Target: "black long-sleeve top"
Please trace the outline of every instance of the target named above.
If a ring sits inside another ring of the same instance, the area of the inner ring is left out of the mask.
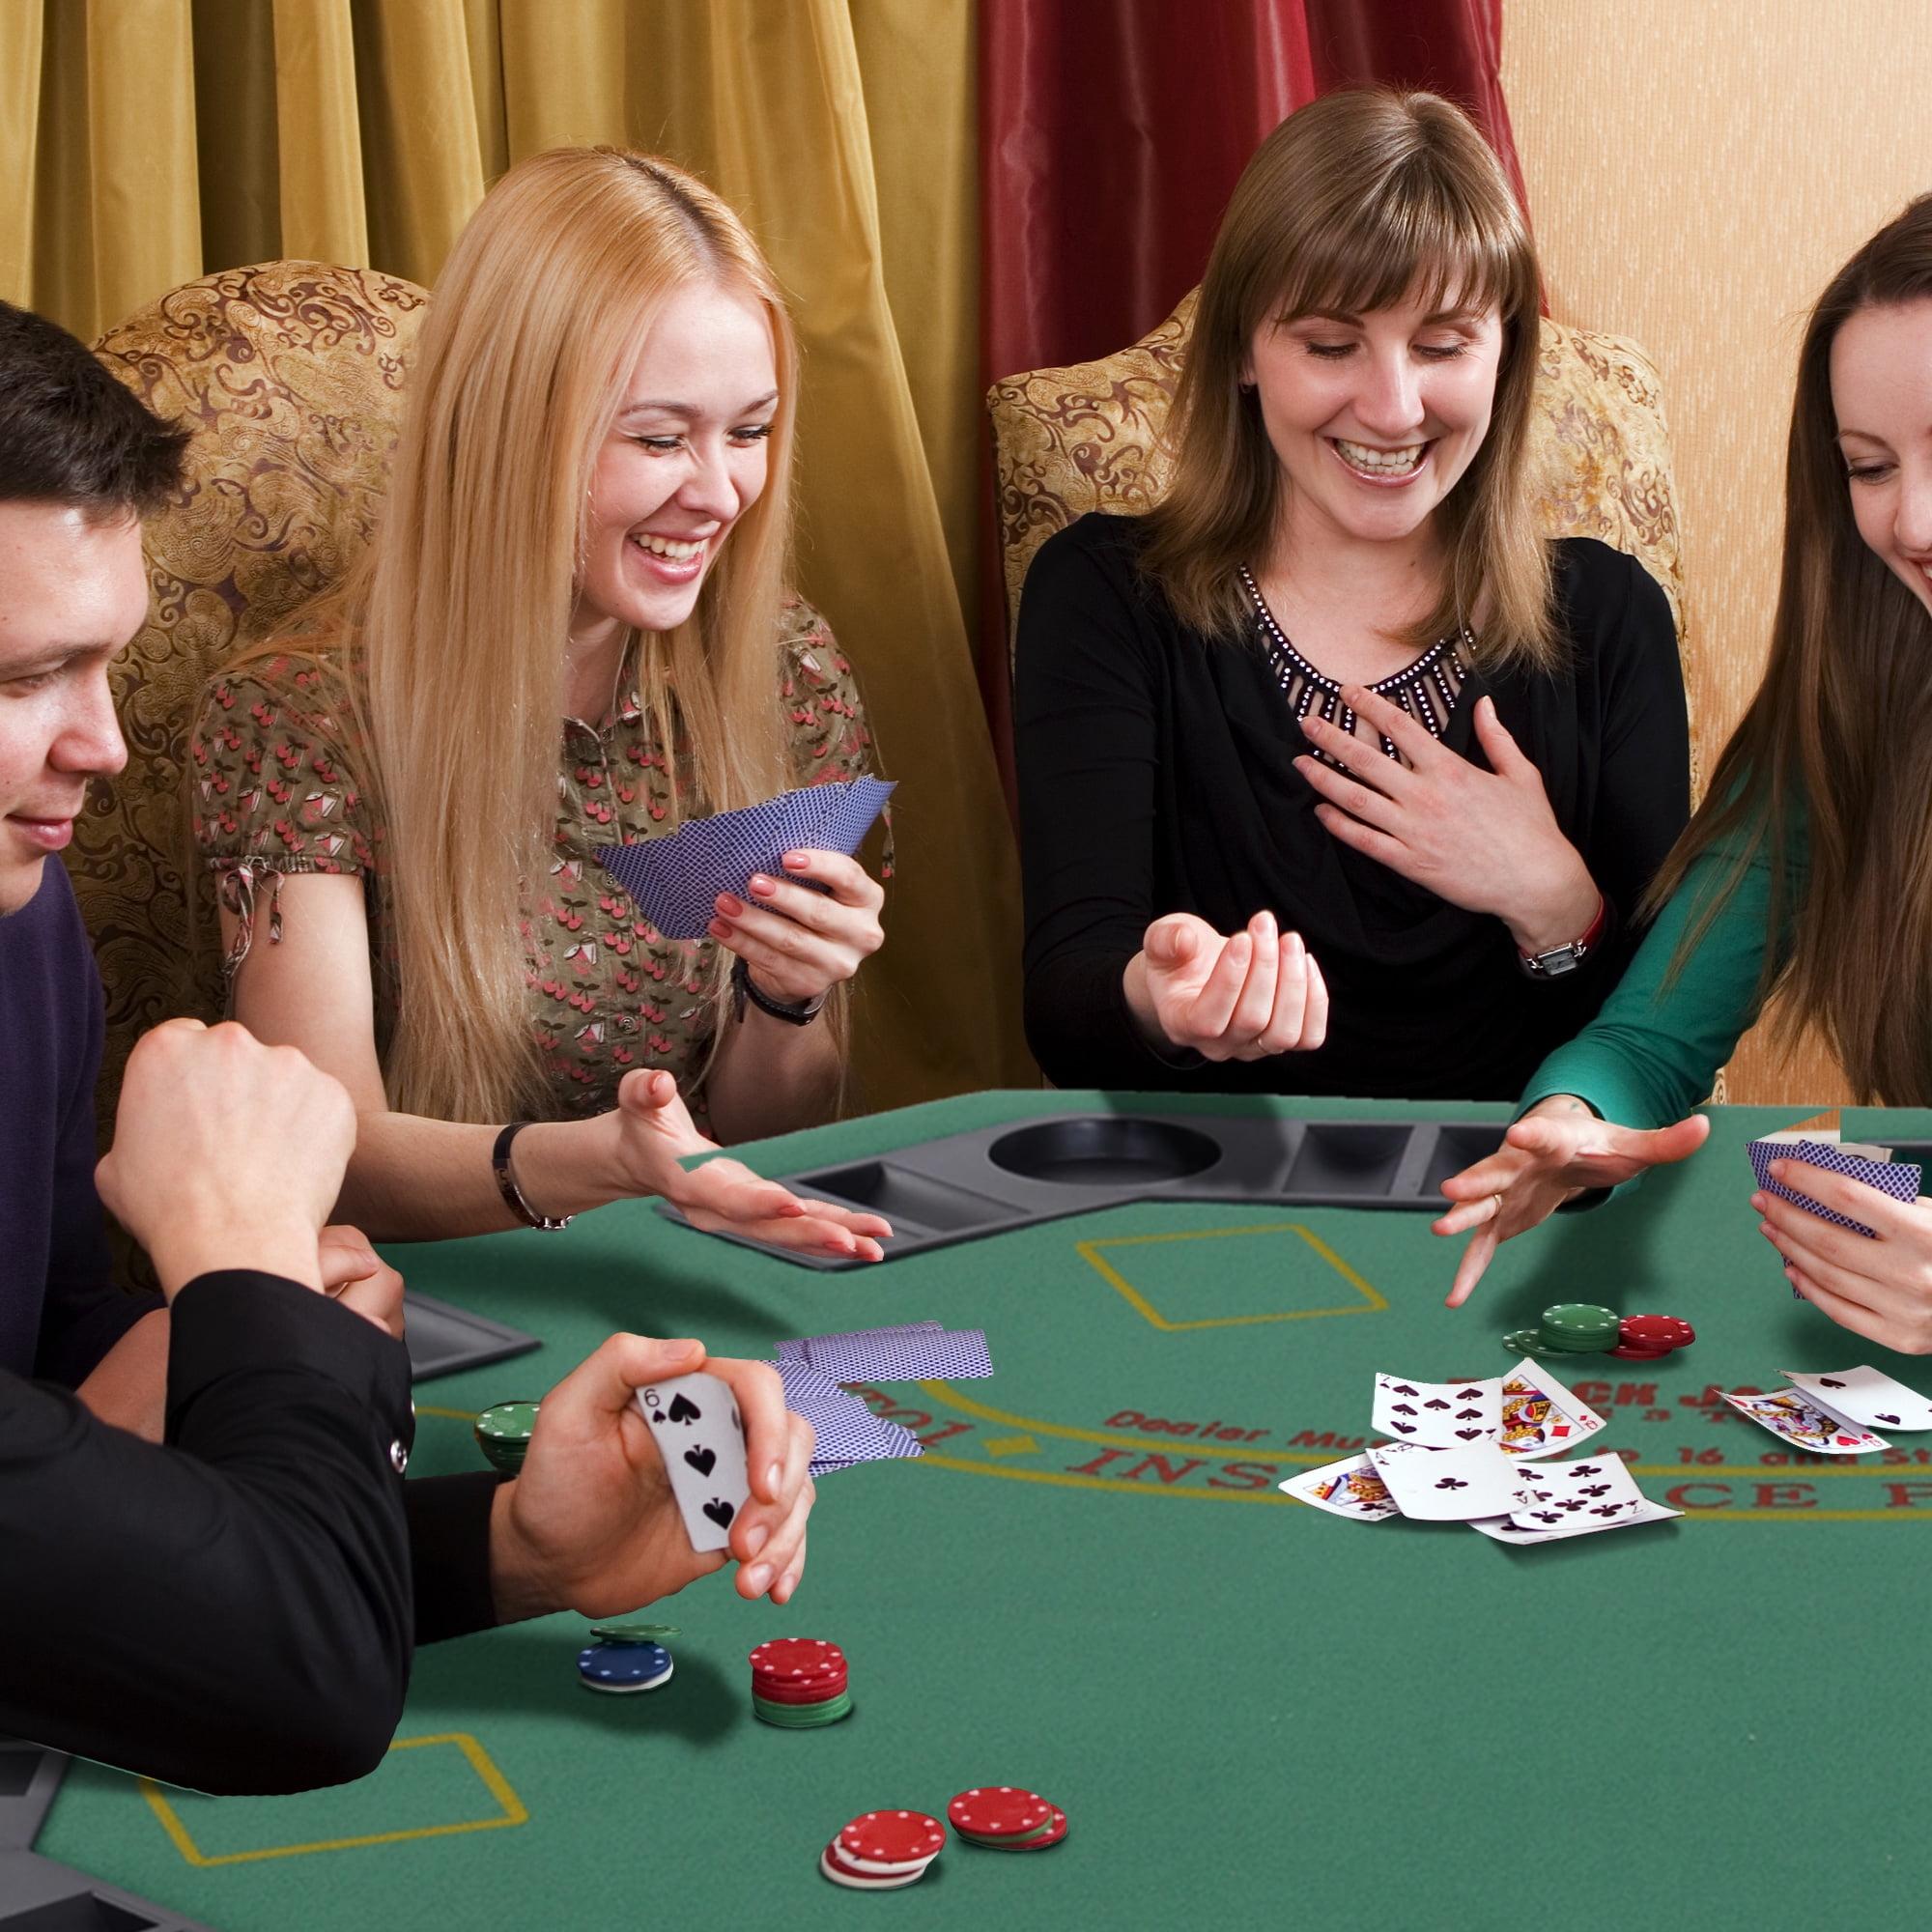
[[[1461,909],[1336,840],[1313,814],[1319,797],[1291,762],[1311,750],[1257,640],[1214,640],[1183,626],[1162,593],[1138,572],[1141,520],[1090,514],[1045,543],[1028,574],[1018,625],[1015,715],[1025,906],[1025,1020],[1031,1047],[1059,1086],[1249,1091],[1413,1098],[1514,1098],[1545,1055],[1590,1021],[1634,952],[1634,913],[1643,889],[1688,819],[1688,724],[1672,619],[1662,590],[1634,559],[1589,538],[1552,544],[1558,627],[1569,648],[1563,672],[1471,672],[1463,683],[1442,742],[1489,769],[1473,734],[1473,705],[1487,692],[1515,741],[1541,771],[1555,817],[1607,900],[1608,935],[1577,972],[1544,982],[1524,978],[1506,924]],[[1332,995],[1327,1042],[1319,1050],[1217,1064],[1148,1045],[1128,1010],[1122,975],[1154,918],[1186,911],[1230,934],[1264,908],[1304,937]]]
[[[491,1474],[403,1482],[412,1427],[406,1349],[332,1300],[273,1277],[238,1271],[208,1274],[185,1287],[172,1303],[165,1447],[99,1423],[65,1390],[0,1371],[0,1732],[209,1792],[288,1792],[360,1776],[382,1760],[401,1713],[412,1644],[492,1624],[488,1548]]]

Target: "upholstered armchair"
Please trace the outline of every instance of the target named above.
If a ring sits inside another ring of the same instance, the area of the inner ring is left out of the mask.
[[[221,1006],[213,893],[191,852],[185,747],[206,678],[340,576],[369,533],[385,487],[399,416],[404,361],[428,299],[421,288],[377,272],[285,261],[222,272],[181,287],[111,330],[95,347],[110,368],[158,412],[191,428],[182,497],[148,521],[145,543],[153,590],[152,615],[113,673],[130,761],[117,781],[97,787],[69,854],[70,867],[108,994],[102,1102],[115,1094],[128,1053],[141,1031],[179,1012],[213,1019]]]
[[[1159,497],[1169,471],[1160,439],[1189,337],[1196,300],[1191,291],[1169,317],[1136,344],[1097,362],[1015,375],[995,384],[987,394],[994,440],[997,503],[1010,641],[1027,567],[1045,538],[1089,510],[1143,511]],[[1531,434],[1536,499],[1548,535],[1590,535],[1637,557],[1667,593],[1688,669],[1692,652],[1686,638],[1679,528],[1658,374],[1642,351],[1627,340],[1544,322]],[[1703,764],[1693,713],[1690,737],[1692,796],[1700,794]]]

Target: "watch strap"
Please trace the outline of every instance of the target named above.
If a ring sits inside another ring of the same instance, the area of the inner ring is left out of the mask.
[[[520,1121],[505,1124],[497,1134],[492,1150],[492,1167],[501,1197],[519,1221],[528,1227],[549,1232],[560,1231],[568,1226],[574,1217],[570,1215],[555,1217],[540,1214],[531,1208],[521,1192],[510,1168],[510,1150],[516,1135],[531,1122]]]

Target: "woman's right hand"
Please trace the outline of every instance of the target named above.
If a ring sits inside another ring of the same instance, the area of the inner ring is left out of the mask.
[[[1153,1043],[1194,1050],[1209,1061],[1251,1061],[1280,1053],[1318,1049],[1325,1039],[1329,1000],[1321,973],[1297,933],[1279,934],[1273,914],[1257,912],[1244,930],[1226,938],[1205,921],[1188,914],[1170,914],[1148,926],[1142,949],[1126,966],[1124,980],[1127,1001],[1144,1035]]]
[[[734,1158],[716,1158],[688,1171],[679,1162],[688,1155],[718,1151],[718,1144],[697,1132],[670,1073],[635,1068],[619,1084],[616,1108],[608,1116],[617,1134],[618,1161],[629,1194],[656,1194],[677,1207],[693,1225],[708,1233],[726,1233],[772,1245],[872,1262],[884,1259],[879,1239],[893,1234],[889,1220],[837,1204],[801,1200],[777,1182],[764,1179]]]
[[[1509,1126],[1501,1149],[1442,1182],[1440,1191],[1457,1205],[1431,1225],[1434,1233],[1449,1236],[1473,1229],[1445,1305],[1462,1306],[1477,1284],[1501,1241],[1533,1228],[1578,1192],[1620,1185],[1652,1167],[1684,1159],[1701,1146],[1709,1132],[1709,1120],[1700,1114],[1657,1130],[1634,1130],[1597,1118],[1577,1095],[1551,1095]]]

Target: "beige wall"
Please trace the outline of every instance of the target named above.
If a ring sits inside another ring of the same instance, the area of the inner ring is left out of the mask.
[[[1673,438],[1688,582],[1689,673],[1706,771],[1756,683],[1776,593],[1783,451],[1798,337],[1807,305],[1841,261],[1910,196],[1932,186],[1932,8],[1918,0],[1509,0],[1503,26],[1503,78],[1555,318],[1634,338],[1659,364]],[[1827,1102],[1842,1097],[1842,1078],[1821,1051],[1775,1061],[1758,1030],[1730,1069],[1732,1099]]]

